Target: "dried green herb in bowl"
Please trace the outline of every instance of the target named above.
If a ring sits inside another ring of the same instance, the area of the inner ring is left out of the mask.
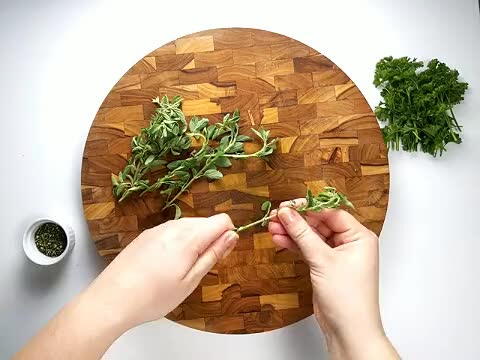
[[[35,232],[34,237],[35,244],[38,250],[45,255],[51,257],[56,257],[61,255],[65,251],[67,244],[67,236],[65,232],[61,226],[55,223],[51,222],[41,224]]]
[[[71,252],[75,245],[75,234],[73,228],[67,223],[61,220],[44,217],[34,221],[27,227],[23,236],[23,249],[27,258],[37,265],[52,265],[60,262]]]

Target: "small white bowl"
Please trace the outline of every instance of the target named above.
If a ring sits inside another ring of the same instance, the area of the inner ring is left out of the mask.
[[[75,237],[73,229],[68,225],[57,220],[43,218],[37,220],[30,225],[25,232],[23,238],[23,248],[26,255],[32,262],[41,265],[51,265],[60,262],[73,248],[75,244]],[[36,230],[44,223],[54,223],[60,226],[65,232],[67,239],[66,247],[62,254],[56,257],[50,257],[45,255],[39,251],[35,243],[35,239],[34,238]]]

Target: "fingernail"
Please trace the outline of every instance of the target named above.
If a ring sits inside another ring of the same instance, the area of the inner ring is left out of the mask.
[[[227,248],[224,253],[222,257],[222,259],[224,259],[232,252],[236,245],[237,244],[238,234],[232,231],[231,230],[227,235],[227,237],[225,241]]]
[[[295,211],[288,207],[284,207],[279,210],[278,215],[281,221],[287,224],[291,224],[297,221],[298,220],[298,216],[301,216]]]

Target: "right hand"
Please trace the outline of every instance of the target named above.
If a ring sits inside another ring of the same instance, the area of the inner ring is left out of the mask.
[[[269,223],[269,230],[276,245],[294,250],[300,250],[309,266],[313,292],[313,300],[315,316],[326,337],[328,347],[334,358],[377,359],[398,359],[397,354],[386,338],[381,321],[378,296],[378,239],[376,235],[361,224],[350,214],[342,210],[326,210],[319,212],[308,212],[304,219],[296,210],[289,207],[290,201],[281,204],[276,217]],[[300,206],[306,199],[298,199],[294,202]],[[379,349],[387,349],[382,353]]]

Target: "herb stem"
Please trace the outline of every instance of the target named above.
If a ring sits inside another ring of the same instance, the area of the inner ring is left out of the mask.
[[[164,210],[169,207],[177,200],[180,195],[184,193],[187,188],[196,180],[202,177],[207,169],[209,169],[211,165],[215,162],[221,153],[217,152],[210,156],[206,155],[209,159],[206,161],[204,166],[199,170],[197,174],[193,176],[188,182],[181,187],[181,188],[173,198],[167,201],[162,210]],[[235,140],[238,134],[238,127],[236,130],[232,131],[231,138],[226,148],[225,149],[225,153],[235,144]],[[206,138],[202,135],[205,140],[204,145],[200,151],[206,148],[205,142],[206,144]],[[225,156],[227,154],[222,154]]]
[[[276,215],[269,215],[246,225],[244,225],[234,229],[234,231],[238,233],[244,231],[257,225],[273,219]]]
[[[346,196],[336,191],[336,189],[332,187],[325,187],[323,192],[321,192],[315,197],[310,190],[307,191],[306,198],[306,204],[296,207],[293,202],[289,207],[293,208],[301,214],[308,212],[319,212],[328,209],[334,209],[342,206],[354,208],[353,204],[348,200]],[[264,226],[277,215],[272,215],[271,204],[268,200],[262,204],[262,208],[265,212],[263,217],[251,223],[233,229],[238,233],[244,231],[260,224],[260,225]]]
[[[162,209],[163,210],[164,210],[169,207],[177,200],[180,195],[184,193],[187,188],[196,180],[203,176],[203,175],[208,168],[212,165],[218,157],[218,153],[215,153],[214,156],[209,158],[206,162],[204,166],[200,169],[196,175],[192,176],[192,178],[186,183],[185,183],[173,198],[167,201],[167,202]],[[228,149],[231,147],[232,143],[231,141],[229,145],[227,148]]]
[[[206,170],[207,164],[207,162],[204,167],[199,171],[197,175],[193,176],[188,182],[184,184],[173,198],[167,201],[167,203],[163,206],[162,211],[171,206],[178,198],[194,181],[200,177],[199,174]]]
[[[264,145],[261,150],[258,151],[254,153],[248,154],[224,154],[224,156],[232,158],[239,159],[251,157],[257,157],[258,155],[263,153],[266,147],[265,145]]]
[[[201,137],[202,139],[202,147],[200,151],[199,152],[203,150],[208,145],[208,141],[206,137],[202,133],[196,132],[188,132],[190,133],[186,133],[186,135],[196,138],[197,137]]]
[[[459,131],[461,131],[461,127],[459,125],[455,116],[453,112],[453,108],[451,107],[449,107],[449,110],[456,127]]]
[[[224,153],[223,156],[225,157],[237,159],[243,159],[251,157],[257,157],[263,153],[267,147],[267,143],[265,140],[264,142],[261,149],[253,153],[245,154],[234,154]],[[218,154],[212,153],[214,154],[206,154],[205,157],[208,158],[214,157]],[[186,160],[190,160],[194,158],[196,156],[192,156],[185,159]],[[203,146],[202,148],[198,153],[194,154],[197,155],[202,152]],[[206,143],[206,139],[202,134],[198,134],[199,136],[200,135],[204,138]],[[197,132],[196,134],[192,134],[192,136],[197,135]]]

